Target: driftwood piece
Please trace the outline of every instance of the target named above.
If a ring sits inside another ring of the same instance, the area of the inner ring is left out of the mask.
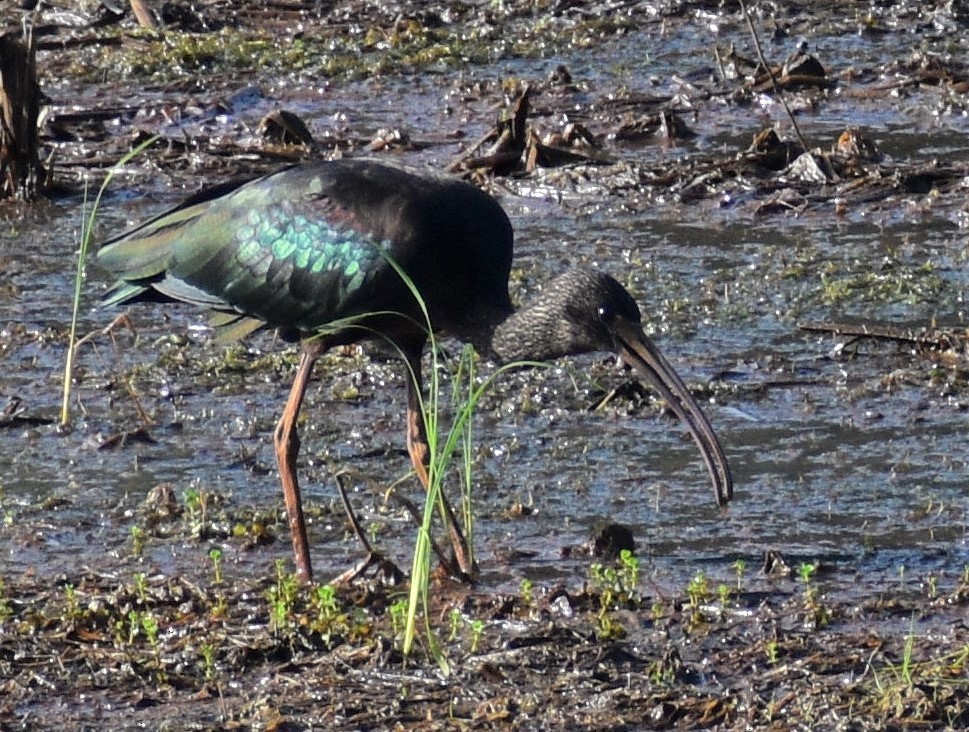
[[[465,155],[451,164],[448,169],[452,172],[487,169],[499,175],[509,174],[521,167],[528,140],[528,119],[531,90],[527,85],[515,102],[512,112],[504,117],[480,140],[467,151]],[[484,155],[477,155],[478,151],[489,142],[491,146]]]
[[[35,198],[39,183],[44,181],[44,169],[39,160],[37,126],[39,110],[40,91],[36,73],[36,59],[32,35],[28,30],[22,41],[11,34],[0,36],[0,198],[15,197],[26,200]]]
[[[531,173],[540,168],[582,163],[605,163],[613,161],[603,156],[591,154],[577,147],[567,147],[573,144],[590,146],[596,141],[591,132],[582,125],[568,124],[562,134],[549,135],[549,142],[543,141],[529,122],[531,88],[526,86],[516,101],[511,112],[505,116],[485,135],[467,150],[464,155],[448,167],[449,172],[476,173],[487,171],[497,175],[508,175],[521,171]],[[478,152],[490,142],[490,146],[483,155]]]
[[[918,329],[876,324],[853,324],[818,322],[799,323],[799,329],[807,331],[828,333],[855,341],[863,338],[909,344],[919,349],[944,351],[964,349],[969,339],[969,330],[941,329],[934,327]]]

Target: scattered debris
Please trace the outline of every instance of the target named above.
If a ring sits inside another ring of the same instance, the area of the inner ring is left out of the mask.
[[[28,29],[22,34],[17,31],[0,34],[0,198],[33,199],[46,184],[45,170],[39,159],[38,124],[41,94],[37,76],[36,53],[32,32]]]
[[[261,119],[258,128],[258,132],[266,141],[280,145],[302,145],[311,148],[314,144],[313,137],[305,123],[294,113],[284,110],[275,110]]]

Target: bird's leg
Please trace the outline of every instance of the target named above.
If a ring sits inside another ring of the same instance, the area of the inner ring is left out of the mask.
[[[353,530],[359,540],[367,552],[367,557],[356,566],[344,572],[333,580],[329,584],[336,586],[348,585],[362,576],[372,567],[376,568],[376,573],[384,575],[393,585],[400,584],[406,575],[391,561],[387,559],[379,552],[375,551],[367,538],[350,502],[343,480],[346,475],[337,472],[335,478],[342,501]]]
[[[399,494],[394,494],[394,498],[409,514],[415,526],[419,529],[422,525],[422,520],[419,512],[413,502],[412,502],[404,496]],[[432,550],[439,560],[442,566],[451,570],[458,569],[453,559],[448,557],[439,543],[431,536],[429,540]]]
[[[406,356],[410,371],[407,389],[407,448],[417,475],[426,490],[430,490],[428,468],[430,456],[421,401],[421,356],[423,348],[423,343],[419,349],[409,349]],[[470,578],[477,574],[477,567],[470,547],[457,520],[454,512],[443,490],[439,493],[443,519],[453,547],[456,563],[460,573]]]
[[[312,569],[305,523],[296,470],[296,460],[299,450],[300,442],[296,423],[315,362],[326,347],[320,339],[314,339],[302,343],[299,363],[289,397],[274,434],[274,444],[289,522],[293,545],[297,577],[304,585],[312,580]]]

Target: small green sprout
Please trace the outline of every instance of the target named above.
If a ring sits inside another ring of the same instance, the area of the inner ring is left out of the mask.
[[[799,576],[805,587],[804,594],[806,614],[806,620],[816,628],[824,627],[830,620],[830,611],[821,601],[818,590],[813,581],[818,568],[818,564],[802,563],[799,568]]]
[[[157,648],[159,643],[159,626],[157,620],[151,612],[146,611],[140,614],[140,623],[149,644],[152,648]]]
[[[213,644],[209,643],[202,645],[198,651],[203,660],[204,674],[206,681],[210,682],[215,679],[217,669],[215,663],[215,649]]]
[[[212,562],[214,575],[213,584],[218,585],[222,584],[223,580],[221,564],[223,553],[221,549],[217,548],[212,548],[209,552],[209,557]]]
[[[131,527],[130,531],[132,543],[132,552],[136,557],[142,555],[146,541],[146,535],[144,531],[140,526],[135,525]]]
[[[0,578],[0,623],[14,616],[14,612],[9,599],[6,595],[4,582],[2,578]]]
[[[470,651],[472,654],[477,652],[482,639],[485,626],[483,620],[477,619],[471,622],[470,627],[472,632],[471,645]]]
[[[66,584],[64,587],[64,593],[67,606],[66,612],[68,617],[73,618],[79,618],[82,614],[79,602],[75,588],[72,584]],[[2,617],[2,611],[0,611],[0,617]]]
[[[321,620],[331,620],[339,614],[339,607],[336,598],[336,593],[335,588],[331,585],[327,584],[318,587],[316,591],[316,603],[319,610],[319,615]]]
[[[525,578],[521,580],[520,589],[521,594],[524,605],[528,607],[532,607],[534,603],[533,584],[531,580]]]
[[[634,596],[639,582],[639,577],[640,561],[629,549],[622,549],[619,556],[620,574],[619,579],[626,594],[631,598]]]
[[[767,660],[770,665],[776,665],[779,658],[779,643],[775,640],[767,641],[766,648],[766,652]]]
[[[134,574],[135,592],[138,597],[139,602],[143,605],[147,604],[147,575],[143,572],[138,572]]]
[[[203,492],[195,488],[187,488],[183,493],[183,498],[186,508],[186,514],[189,532],[196,537],[202,537],[204,530],[207,499]]]
[[[400,635],[404,630],[406,623],[408,604],[407,599],[401,598],[390,605],[389,610],[392,628],[395,637]]]
[[[742,589],[742,584],[743,576],[747,565],[744,559],[738,559],[733,562],[732,567],[734,569],[737,580],[737,584],[736,588],[739,593]]]
[[[453,642],[458,637],[458,633],[462,622],[462,616],[460,610],[457,608],[452,608],[448,615],[449,621],[449,631],[448,642]]]
[[[809,585],[815,574],[817,569],[817,565],[808,563],[802,563],[799,568],[799,574],[800,578],[805,585]]]

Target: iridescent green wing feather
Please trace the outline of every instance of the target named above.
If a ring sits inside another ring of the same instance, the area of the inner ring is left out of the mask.
[[[246,334],[261,322],[309,330],[351,313],[357,293],[388,267],[381,254],[381,245],[369,226],[351,208],[338,204],[333,180],[318,166],[294,167],[243,185],[227,185],[201,195],[106,244],[98,256],[99,262],[122,279],[105,299],[112,303],[143,299],[171,299],[194,303],[221,311],[217,325]]]

